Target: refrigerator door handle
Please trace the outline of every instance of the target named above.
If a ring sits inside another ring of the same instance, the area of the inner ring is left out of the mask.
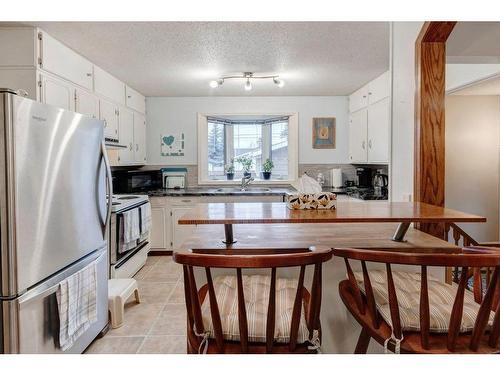
[[[104,140],[102,140],[101,147],[102,157],[104,161],[105,167],[106,178],[107,194],[108,197],[107,202],[107,209],[106,218],[104,224],[103,233],[105,239],[106,235],[108,229],[111,215],[112,205],[112,193],[113,195],[112,178],[110,164],[107,154]]]

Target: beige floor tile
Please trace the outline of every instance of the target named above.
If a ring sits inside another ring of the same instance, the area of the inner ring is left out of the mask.
[[[138,283],[139,288],[139,292],[141,303],[150,304],[148,303],[159,304],[164,304],[168,302],[170,296],[175,289],[176,283],[174,282],[170,283],[158,282],[154,282],[139,280]]]
[[[164,264],[175,263],[172,256],[159,256],[156,264]]]
[[[187,339],[186,336],[147,336],[144,341],[139,350],[138,353],[143,354],[186,354]]]
[[[152,265],[152,269],[147,272],[141,280],[147,281],[166,282],[176,282],[179,278],[182,272],[182,267],[177,264],[172,262],[164,263],[159,262],[153,266]]]
[[[86,351],[85,354],[131,354],[136,353],[144,339],[145,338],[140,336],[134,337],[111,337],[108,333],[105,337],[95,340]]]
[[[133,277],[137,280],[143,280],[146,275],[152,270],[153,266],[144,265]]]
[[[170,296],[167,302],[170,303],[178,303],[183,304],[185,303],[185,299],[184,284],[180,281],[176,286],[173,292]]]
[[[155,335],[185,335],[187,330],[186,321],[186,308],[184,304],[167,304],[161,313],[149,332],[148,336]]]
[[[157,263],[163,257],[161,256],[150,255],[149,257],[148,255],[146,262],[146,266],[151,266]]]
[[[165,304],[148,304],[144,303],[138,304],[133,302],[126,304],[125,311],[124,324],[120,327],[115,329],[111,329],[106,336],[142,336],[146,335],[159,315]]]

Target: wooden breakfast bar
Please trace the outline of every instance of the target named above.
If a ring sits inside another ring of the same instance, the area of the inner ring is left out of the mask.
[[[233,246],[236,242],[232,225],[239,224],[306,224],[389,223],[398,223],[391,236],[392,240],[399,243],[398,248],[405,241],[405,237],[412,223],[448,223],[471,222],[485,222],[486,218],[445,208],[417,202],[387,202],[374,201],[370,202],[338,202],[335,210],[289,210],[285,203],[219,203],[199,204],[179,219],[178,223],[185,225],[224,225],[224,244],[228,247]],[[261,244],[265,244],[270,238],[265,233],[261,233]],[[327,235],[326,227],[323,227],[322,235]],[[359,236],[362,232],[362,228],[360,233],[354,233]],[[287,231],[293,235],[293,230]]]
[[[270,252],[286,249],[303,249],[312,246],[336,248],[352,248],[427,253],[461,253],[461,248],[450,242],[437,238],[412,227],[410,223],[442,223],[485,222],[485,218],[431,205],[415,203],[365,202],[338,202],[336,210],[289,210],[285,203],[222,203],[198,204],[179,219],[178,223],[195,227],[183,247],[191,253],[207,253],[222,255],[253,254],[257,251]],[[339,283],[346,278],[344,260],[335,257],[324,264],[321,312],[321,325],[322,333],[321,346],[324,353],[352,353],[359,337],[361,327],[347,311],[338,292]],[[293,269],[283,268],[276,271],[279,277],[290,278],[296,277]],[[442,269],[429,269],[430,274],[444,281]],[[226,275],[232,271],[222,268],[213,271],[213,276]],[[372,353],[382,353],[381,345],[374,345],[368,350]],[[313,273],[306,273],[304,282],[308,285],[313,282]],[[360,271],[360,265],[352,261],[353,271]],[[194,273],[202,280],[205,276],[201,269]],[[369,270],[377,269],[380,265],[370,263]]]

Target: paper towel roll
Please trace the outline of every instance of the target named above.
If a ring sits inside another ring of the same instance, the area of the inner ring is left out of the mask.
[[[341,187],[343,186],[342,179],[342,172],[341,168],[332,168],[330,172],[330,180],[331,186],[335,187],[336,188]]]

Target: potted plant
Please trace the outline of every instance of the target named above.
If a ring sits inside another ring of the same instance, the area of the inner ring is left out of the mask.
[[[252,167],[253,163],[253,160],[250,158],[246,156],[241,156],[237,158],[236,161],[242,165],[243,171],[244,176],[247,177],[251,176],[251,172],[250,171]]]
[[[262,167],[263,169],[262,175],[264,180],[269,180],[271,177],[271,172],[274,167],[274,165],[271,159],[267,158]]]
[[[225,171],[227,179],[228,180],[233,180],[234,178],[234,160],[231,160],[231,163],[227,164],[225,167]]]

